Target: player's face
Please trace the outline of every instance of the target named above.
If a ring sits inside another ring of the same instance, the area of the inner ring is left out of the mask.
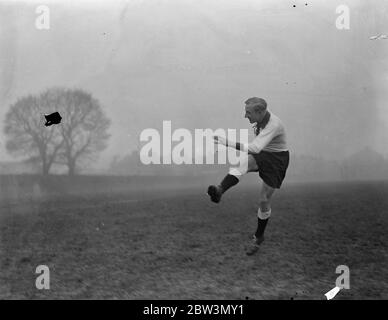
[[[247,118],[251,124],[252,123],[261,122],[265,114],[265,110],[261,111],[259,111],[252,106],[250,105],[246,105],[245,108],[245,118]]]

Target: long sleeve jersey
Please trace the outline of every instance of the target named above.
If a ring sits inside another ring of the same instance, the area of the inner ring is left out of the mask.
[[[288,151],[286,139],[286,134],[284,126],[281,120],[274,114],[270,111],[270,117],[268,122],[263,129],[261,129],[258,135],[254,138],[252,142],[248,144],[248,152],[257,154],[262,151],[275,152]]]

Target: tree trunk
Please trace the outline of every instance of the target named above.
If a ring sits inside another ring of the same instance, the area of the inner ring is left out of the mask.
[[[69,161],[68,164],[68,175],[70,176],[74,176],[75,174],[75,161]]]
[[[49,172],[50,166],[44,161],[42,165],[42,172],[43,176],[45,176],[49,175]]]

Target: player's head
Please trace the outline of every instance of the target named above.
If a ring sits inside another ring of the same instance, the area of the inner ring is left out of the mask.
[[[267,104],[265,100],[261,98],[256,97],[252,97],[245,101],[245,116],[249,121],[251,123],[261,122],[263,119],[266,113],[267,109]]]

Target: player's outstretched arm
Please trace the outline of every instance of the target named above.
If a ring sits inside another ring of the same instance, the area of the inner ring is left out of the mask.
[[[260,153],[262,149],[266,147],[270,142],[278,133],[278,129],[275,125],[270,127],[267,127],[261,131],[259,135],[255,137],[255,139],[250,143],[246,144],[234,141],[225,137],[219,136],[213,136],[215,144],[220,144],[245,152],[249,154],[256,154]]]
[[[231,147],[237,150],[243,151],[244,152],[248,152],[248,144],[244,144],[239,142],[236,142],[230,139],[220,136],[214,136],[214,143],[223,145],[227,147]]]

